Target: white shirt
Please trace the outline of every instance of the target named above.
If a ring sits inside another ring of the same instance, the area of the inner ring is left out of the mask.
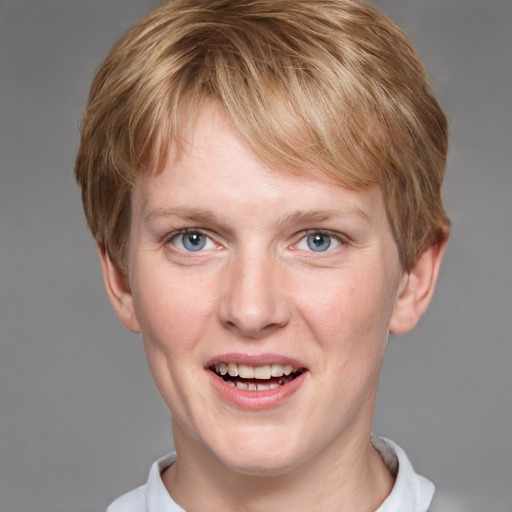
[[[397,478],[391,493],[375,512],[427,512],[435,490],[434,485],[427,479],[415,473],[413,468],[404,451],[397,445],[391,441],[384,438],[372,437],[372,443],[380,453],[386,465]],[[176,459],[175,453],[171,453],[155,462],[151,467],[148,479],[146,484],[125,494],[113,502],[106,512],[187,512],[177,504],[176,504],[168,492],[162,480],[161,475]]]

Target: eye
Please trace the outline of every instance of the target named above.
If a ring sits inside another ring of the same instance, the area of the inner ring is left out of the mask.
[[[172,237],[171,241],[174,246],[179,249],[184,251],[191,252],[196,252],[201,251],[205,249],[212,249],[216,247],[213,241],[209,237],[202,233],[197,231],[190,231],[188,232],[180,233]]]
[[[298,249],[311,251],[316,252],[323,252],[334,249],[340,246],[342,243],[339,238],[331,234],[319,231],[309,233],[301,239],[296,246]]]

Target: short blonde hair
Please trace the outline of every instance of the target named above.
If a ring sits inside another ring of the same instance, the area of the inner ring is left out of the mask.
[[[178,153],[185,128],[194,120],[205,101],[215,101],[233,121],[259,157],[284,172],[319,175],[333,183],[358,190],[376,184],[382,191],[390,224],[403,269],[408,271],[425,248],[448,237],[449,221],[440,198],[446,160],[448,136],[447,120],[433,95],[423,67],[405,34],[380,12],[355,0],[174,0],[154,10],[128,32],[111,49],[94,78],[84,118],[75,169],[89,226],[99,245],[119,268],[126,272],[126,247],[129,234],[131,189],[142,173],[157,172],[171,153]]]

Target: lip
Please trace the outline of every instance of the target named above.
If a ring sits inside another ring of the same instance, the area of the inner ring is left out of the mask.
[[[295,359],[274,354],[263,354],[253,355],[234,353],[217,356],[209,360],[205,366],[211,385],[219,396],[225,401],[238,408],[253,410],[269,409],[278,406],[284,402],[296,392],[304,383],[307,377],[308,372],[304,364]],[[275,389],[269,390],[243,390],[229,385],[219,376],[208,369],[212,366],[223,362],[225,363],[233,362],[256,366],[271,364],[291,365],[296,369],[305,369],[305,371],[291,381]]]
[[[205,365],[205,370],[216,364],[233,362],[234,363],[240,363],[252,366],[261,366],[271,364],[291,365],[295,369],[306,368],[306,365],[299,360],[276,354],[272,354],[268,353],[264,354],[255,354],[227,353],[211,358]]]

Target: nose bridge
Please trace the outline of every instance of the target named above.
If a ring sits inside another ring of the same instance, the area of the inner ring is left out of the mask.
[[[219,313],[221,322],[227,327],[247,337],[260,337],[288,324],[290,312],[283,286],[282,271],[278,260],[266,248],[252,246],[238,252],[228,265],[224,288]]]

